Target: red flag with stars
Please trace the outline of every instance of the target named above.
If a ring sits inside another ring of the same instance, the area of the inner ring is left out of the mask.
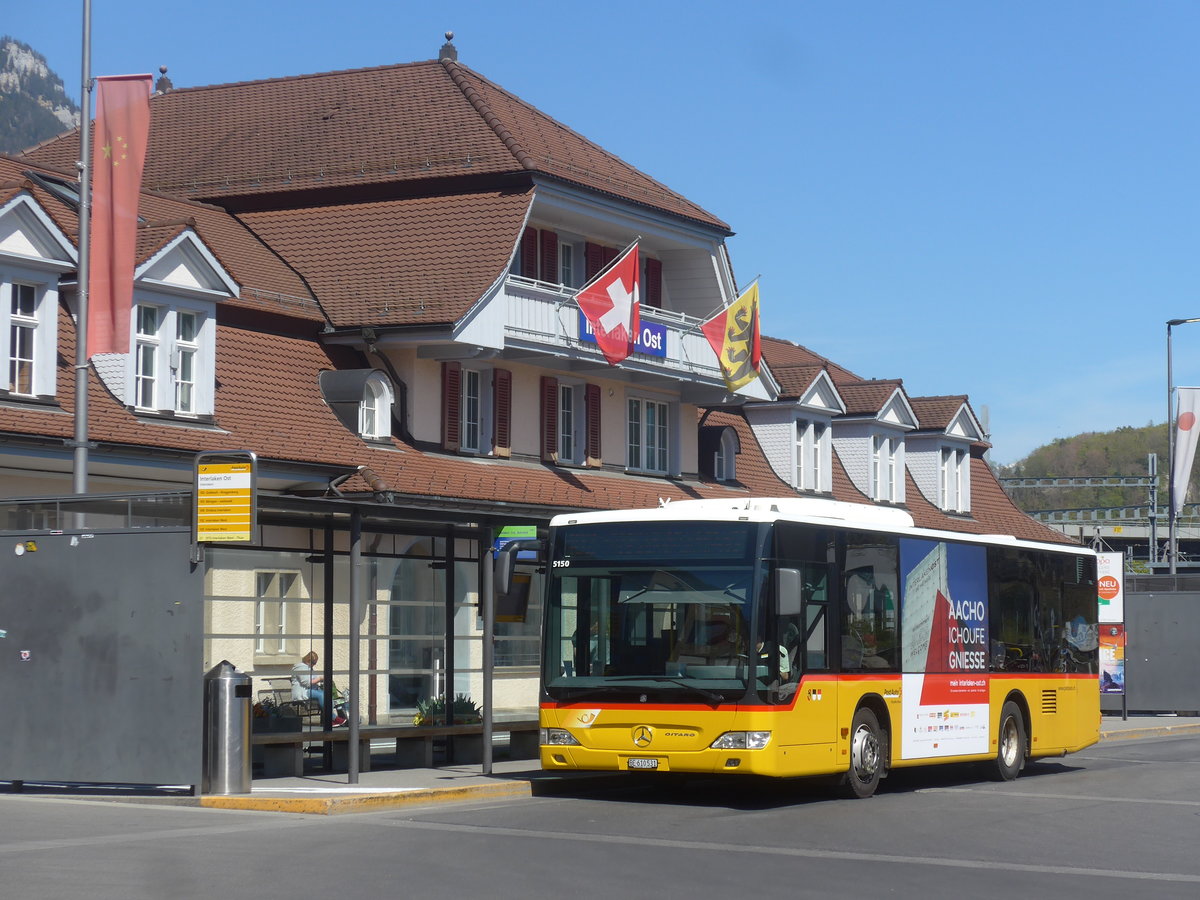
[[[150,118],[149,100],[153,79],[150,74],[96,78],[97,94],[92,161],[92,202],[88,291],[87,358],[99,353],[124,353],[129,351],[130,314],[132,302],[138,205]]]

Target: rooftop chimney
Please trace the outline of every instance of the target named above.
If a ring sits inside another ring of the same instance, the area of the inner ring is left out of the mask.
[[[174,86],[166,74],[168,69],[166,65],[159,66],[160,76],[156,82],[155,87],[156,94],[164,94],[170,91]]]
[[[453,31],[445,31],[446,42],[441,48],[439,52],[439,59],[446,59],[457,62],[458,56],[457,50],[451,42],[454,36]]]

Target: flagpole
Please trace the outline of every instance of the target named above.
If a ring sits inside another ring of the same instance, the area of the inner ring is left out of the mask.
[[[80,494],[87,493],[88,475],[88,361],[86,341],[88,317],[88,284],[90,273],[91,151],[91,97],[93,86],[91,75],[91,0],[83,0],[82,75],[82,91],[80,121],[80,159],[77,164],[80,174],[79,228],[76,341],[75,415],[73,449],[73,493]]]
[[[569,302],[575,301],[579,294],[583,292],[604,275],[626,255],[632,247],[640,242],[642,236],[638,235],[623,250],[616,254],[610,262],[605,265],[579,288],[573,290],[570,296],[563,299],[556,307],[556,312]]]
[[[716,315],[729,307],[722,304],[700,320],[699,324],[692,326],[680,335],[681,338],[686,336],[696,331]],[[745,288],[740,291],[735,290],[734,303],[738,299],[761,279],[761,273],[752,279]]]

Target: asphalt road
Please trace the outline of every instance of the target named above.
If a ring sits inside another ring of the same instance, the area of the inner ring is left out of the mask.
[[[894,774],[870,801],[838,800],[813,785],[751,782],[743,780],[638,781],[615,791],[444,805],[331,817],[0,795],[0,898],[262,898],[453,897],[684,898],[772,897],[1069,898],[1200,898],[1200,735],[1105,743],[1063,760],[1036,764],[1012,784],[984,782],[973,769],[946,767]]]

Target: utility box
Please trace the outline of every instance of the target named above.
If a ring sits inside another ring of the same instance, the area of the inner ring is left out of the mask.
[[[224,660],[204,675],[204,748],[201,792],[205,794],[241,794],[251,792],[251,743],[252,679],[239,671],[229,661]]]

